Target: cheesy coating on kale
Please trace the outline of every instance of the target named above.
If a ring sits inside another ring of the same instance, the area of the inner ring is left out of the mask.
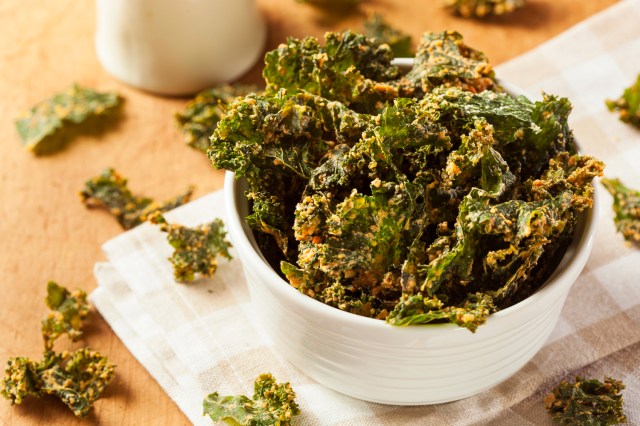
[[[404,74],[392,64],[389,47],[351,32],[326,34],[324,47],[315,38],[292,39],[266,55],[266,91],[237,100],[221,119],[211,141],[209,156],[216,167],[231,170],[247,180],[251,211],[247,219],[266,258],[301,292],[338,309],[385,320],[394,325],[451,322],[474,331],[491,313],[518,302],[536,290],[554,270],[572,239],[579,213],[592,206],[592,179],[602,174],[604,164],[593,157],[578,155],[567,120],[572,106],[567,99],[545,94],[539,102],[509,95],[500,87],[484,54],[465,45],[461,36],[455,31],[423,35],[413,68]]]

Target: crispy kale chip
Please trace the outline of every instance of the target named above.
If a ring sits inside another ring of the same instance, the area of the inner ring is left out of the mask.
[[[35,397],[41,397],[40,391],[39,372],[40,368],[39,364],[26,357],[13,357],[8,360],[8,365],[5,371],[5,375],[3,382],[2,396],[16,404],[20,404],[26,398],[30,396]]]
[[[50,154],[59,150],[77,133],[91,129],[115,113],[122,100],[117,94],[112,92],[102,93],[75,84],[63,92],[40,102],[17,119],[16,126],[19,135],[25,148],[37,155],[43,155]]]
[[[527,0],[444,0],[445,5],[458,14],[463,17],[468,18],[470,17],[481,18],[492,15],[503,15],[512,12],[518,8],[525,6]]]
[[[266,94],[274,93],[283,88],[290,93],[305,91],[333,101],[339,101],[354,111],[375,114],[381,112],[385,104],[390,103],[397,97],[407,97],[420,98],[437,86],[457,87],[477,93],[487,89],[498,88],[493,70],[484,54],[464,44],[462,36],[456,32],[427,33],[423,36],[417,51],[413,68],[404,77],[398,68],[390,64],[394,55],[388,43],[381,43],[378,37],[368,38],[364,35],[346,31],[342,33],[326,33],[323,47],[316,38],[310,37],[301,40],[292,38],[266,55],[263,76],[267,84]],[[391,38],[391,29],[386,33]]]
[[[461,138],[471,123],[475,126],[475,119],[481,118],[487,121],[493,129],[494,137],[499,143],[494,147],[509,165],[512,172],[525,180],[530,177],[540,175],[550,159],[560,152],[574,152],[576,148],[572,132],[568,125],[568,117],[571,110],[571,104],[567,99],[544,94],[541,101],[532,102],[524,97],[513,97],[505,93],[497,93],[493,91],[485,91],[477,94],[457,88],[438,87],[423,97],[419,104],[425,119],[449,123],[448,130],[454,138]]]
[[[293,216],[293,209],[288,209],[301,186],[309,178],[314,167],[326,153],[329,146],[339,143],[354,144],[368,123],[369,117],[358,114],[337,102],[332,102],[314,95],[303,93],[289,95],[282,91],[272,95],[252,95],[237,103],[225,116],[214,133],[209,157],[217,168],[234,170],[237,176],[246,176],[249,184],[248,196],[253,204],[253,213],[246,219],[252,227],[273,236],[282,252],[286,253],[292,236],[287,223]]]
[[[370,51],[370,42],[350,33],[328,35],[326,47],[319,47],[316,39],[294,40],[267,55],[269,71],[265,71],[268,87],[265,94],[249,96],[233,104],[214,132],[209,156],[216,167],[231,170],[247,180],[250,212],[247,220],[264,255],[300,292],[339,309],[401,325],[449,321],[473,331],[493,312],[518,302],[538,289],[558,265],[571,240],[580,212],[591,206],[593,194],[592,179],[602,174],[604,165],[593,157],[577,155],[573,135],[567,121],[572,107],[567,99],[545,94],[539,102],[509,95],[496,85],[493,72],[484,55],[464,45],[458,33],[426,34],[418,50],[416,65],[407,75],[376,80],[396,90],[392,100],[358,103],[350,95],[363,93],[355,83],[349,96],[334,96],[327,75],[344,77],[346,69],[364,69],[351,41],[362,40],[361,53]],[[344,52],[328,46],[340,38]],[[362,71],[361,75],[371,81],[377,81]]]
[[[276,49],[266,54],[263,76],[267,84],[266,92],[273,93],[285,88],[289,93],[304,91],[334,101],[339,101],[357,111],[371,112],[380,110],[384,103],[390,101],[398,95],[397,89],[388,83],[399,77],[399,69],[391,64],[393,53],[388,45],[380,43],[361,34],[346,31],[342,33],[326,33],[323,47],[315,37],[308,37],[301,40],[290,38]]]
[[[115,366],[104,356],[87,348],[82,348],[71,353],[67,352],[56,353],[53,349],[53,342],[63,334],[68,334],[73,342],[82,334],[81,327],[88,313],[86,295],[82,290],[71,291],[50,281],[47,285],[46,305],[51,309],[42,323],[42,334],[45,347],[43,361],[34,361],[25,357],[14,357],[9,359],[4,378],[1,394],[15,404],[20,404],[27,396],[40,397],[46,394],[56,395],[79,417],[87,415],[93,404],[101,395],[114,376]]]
[[[50,310],[45,318],[42,322],[42,333],[44,341],[45,350],[52,350],[54,341],[62,334],[67,334],[72,341],[76,341],[82,334],[81,328],[83,323],[89,312],[89,307],[86,292],[81,290],[77,290],[70,292],[65,288],[50,280],[47,285],[47,292],[46,303]]]
[[[85,416],[91,408],[94,401],[100,397],[108,384],[112,381],[115,373],[115,366],[99,353],[85,347],[74,352],[50,353],[38,366],[38,372],[39,391],[44,394],[49,394],[57,396],[73,411],[76,416]]]
[[[124,229],[130,229],[146,221],[154,212],[164,212],[175,208],[189,201],[193,192],[193,187],[188,188],[184,193],[162,203],[156,202],[150,198],[133,195],[127,186],[127,179],[124,178],[113,169],[109,168],[105,170],[98,176],[88,180],[80,194],[81,200],[87,207],[92,208],[100,207],[108,210],[118,221]]]
[[[578,376],[574,384],[563,380],[544,400],[546,408],[557,423],[564,425],[586,425],[601,426],[612,425],[626,422],[626,417],[623,411],[623,398],[620,392],[626,387],[622,382],[611,378],[605,378],[604,383],[596,379],[587,379]]]
[[[376,13],[372,15],[364,23],[364,35],[369,38],[375,40],[379,43],[386,43],[392,50],[394,57],[413,57],[414,53],[412,46],[412,40],[411,36],[403,33],[399,30],[391,26],[381,15]]]
[[[607,100],[606,105],[610,111],[618,111],[620,120],[626,123],[628,123],[640,129],[640,74],[639,74],[634,84],[624,90],[623,94],[618,100]]]
[[[209,156],[216,167],[232,169],[240,176],[246,176],[250,180],[265,179],[264,171],[267,170],[274,175],[281,174],[309,179],[312,170],[331,145],[338,143],[355,143],[371,120],[370,116],[356,113],[343,105],[306,92],[292,94],[284,91],[267,95],[250,95],[234,105],[219,124],[212,138],[212,149]]]
[[[235,396],[221,396],[216,392],[207,396],[203,403],[204,415],[209,415],[214,422],[223,421],[230,425],[255,426],[265,426],[274,425],[289,426],[293,416],[298,415],[300,411],[295,401],[296,395],[289,383],[278,384],[272,374],[266,373],[261,375],[254,381],[254,393],[252,399],[243,395]]]
[[[447,321],[475,332],[478,326],[483,325],[489,314],[495,310],[492,298],[485,294],[477,293],[469,296],[461,306],[447,306],[435,296],[430,297],[419,294],[410,295],[404,294],[399,302],[387,319],[390,324],[400,326],[415,324],[425,324],[435,322]]]
[[[37,363],[25,357],[11,358],[8,362],[8,366],[5,372],[3,396],[16,404],[20,404],[27,396],[40,397],[45,394],[55,395],[63,401],[73,412],[77,416],[82,417],[87,415],[92,406],[93,402],[99,398],[114,376],[115,366],[108,362],[107,358],[98,353],[87,348],[83,348],[71,353],[67,352],[57,353],[51,351],[45,352],[45,359]]]
[[[413,67],[400,83],[400,93],[404,96],[421,97],[437,86],[458,87],[475,93],[497,87],[494,72],[486,57],[483,53],[464,44],[463,37],[455,31],[446,31],[439,33],[425,33],[420,41],[415,58],[415,63]]]
[[[614,219],[617,231],[621,233],[627,241],[634,242],[640,242],[640,191],[635,190],[627,187],[618,179],[602,179],[601,182],[613,197],[613,209],[615,213]]]
[[[231,260],[229,250],[231,244],[227,239],[223,221],[219,219],[196,227],[188,227],[177,224],[169,224],[159,212],[150,217],[151,222],[159,225],[161,230],[167,234],[168,241],[175,250],[170,260],[174,268],[174,276],[177,282],[190,282],[196,279],[196,274],[212,278],[217,268],[217,257],[221,256]]]
[[[229,108],[229,105],[236,99],[257,91],[257,88],[253,86],[237,85],[225,85],[200,92],[186,105],[185,110],[181,113],[176,113],[176,120],[184,136],[185,143],[193,148],[206,153],[209,148],[210,142],[210,138],[214,131],[220,119]]]

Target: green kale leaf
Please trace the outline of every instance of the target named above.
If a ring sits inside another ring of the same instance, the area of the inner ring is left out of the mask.
[[[196,279],[196,274],[212,278],[217,268],[217,257],[221,256],[231,260],[229,250],[231,244],[227,239],[223,221],[217,218],[211,222],[195,227],[188,227],[177,224],[169,224],[159,212],[150,217],[150,222],[158,224],[161,230],[167,233],[168,242],[175,249],[170,261],[173,265],[175,279],[179,282],[190,282]]]
[[[53,349],[53,343],[61,334],[68,334],[73,342],[82,334],[81,328],[88,313],[88,306],[85,292],[78,290],[71,292],[51,281],[47,285],[46,305],[51,309],[42,324],[42,334],[45,347],[43,361],[34,361],[25,357],[14,357],[9,359],[4,378],[1,394],[13,404],[21,404],[26,397],[40,397],[46,394],[54,395],[61,399],[73,412],[76,416],[82,417],[88,414],[95,400],[99,398],[114,376],[115,366],[104,356],[87,348],[83,348],[71,353],[67,352],[56,353]]]
[[[465,18],[475,17],[476,18],[481,18],[493,15],[504,15],[524,6],[527,0],[444,0],[445,5],[456,13]]]
[[[325,35],[325,45],[321,46],[317,38],[309,37],[301,40],[290,38],[276,49],[266,54],[263,76],[267,84],[266,92],[273,93],[285,88],[290,94],[303,91],[317,95],[333,101],[339,101],[357,111],[366,112],[379,111],[385,103],[397,96],[397,90],[386,82],[399,78],[399,69],[391,64],[393,53],[389,46],[346,30],[343,34],[330,32]]]
[[[298,190],[311,175],[313,168],[325,155],[330,146],[340,143],[354,144],[362,132],[369,124],[369,118],[350,110],[343,105],[306,93],[288,95],[283,91],[272,95],[250,95],[235,104],[219,123],[211,141],[210,158],[215,167],[234,170],[237,176],[246,176],[249,184],[247,195],[253,205],[252,213],[246,220],[253,227],[274,237],[281,252],[286,253],[293,233],[285,224],[293,217]]]
[[[8,360],[8,365],[5,371],[5,375],[3,382],[2,396],[9,400],[15,404],[21,404],[24,399],[28,397],[41,397],[40,388],[39,373],[40,367],[39,363],[33,361],[26,357],[13,357]]]
[[[50,280],[47,285],[47,292],[46,303],[50,310],[45,318],[42,322],[42,333],[46,352],[52,350],[54,341],[62,334],[67,334],[72,341],[76,341],[82,334],[81,328],[83,323],[89,312],[89,307],[86,293],[81,290],[77,290],[70,292],[65,288]]]
[[[367,37],[375,40],[380,44],[385,43],[390,47],[395,57],[413,57],[414,53],[412,47],[412,40],[411,36],[403,33],[399,30],[391,26],[381,15],[376,13],[372,15],[365,21],[363,34]]]
[[[98,176],[88,180],[80,194],[82,202],[89,208],[103,208],[108,210],[118,221],[124,229],[130,229],[146,221],[153,213],[171,210],[189,201],[193,192],[193,187],[188,188],[184,193],[162,203],[156,202],[150,198],[134,196],[127,186],[127,179],[124,178],[113,169],[109,168],[105,170]]]
[[[624,122],[632,125],[640,129],[640,74],[639,74],[634,84],[625,89],[621,97],[616,100],[607,100],[606,105],[610,111],[618,111],[620,120]]]
[[[448,87],[457,87],[476,93],[497,87],[494,71],[483,53],[464,44],[463,38],[459,33],[452,31],[446,31],[439,33],[425,33],[421,40],[416,53],[414,66],[404,78],[400,85],[400,93],[419,98],[428,93],[434,88],[441,85]]]
[[[203,91],[197,94],[185,107],[184,111],[175,115],[176,120],[184,136],[185,143],[193,148],[206,153],[210,145],[210,138],[222,116],[226,113],[230,105],[234,100],[252,93],[256,92],[257,88],[253,86],[235,85],[225,85]]]
[[[115,366],[108,362],[107,358],[97,352],[84,348],[71,353],[65,352],[60,353],[46,352],[44,361],[35,362],[23,357],[16,357],[9,360],[5,375],[2,395],[13,403],[20,404],[27,396],[40,397],[45,394],[55,395],[71,409],[76,416],[81,417],[87,415],[93,404],[101,395],[114,376]]]
[[[602,426],[613,425],[626,422],[626,417],[623,411],[623,398],[620,392],[626,387],[622,382],[611,378],[605,378],[604,383],[596,379],[587,379],[577,376],[574,384],[563,380],[544,400],[546,408],[558,424],[581,426],[585,425],[596,426]]]
[[[88,130],[94,130],[100,122],[114,115],[123,100],[114,92],[102,93],[75,84],[65,91],[40,102],[28,111],[21,115],[16,122],[17,131],[25,148],[37,155],[45,155],[53,153],[59,150],[77,133]]]
[[[251,399],[243,395],[235,396],[220,396],[217,391],[207,396],[203,402],[204,415],[209,415],[214,422],[223,421],[229,425],[235,426],[239,425],[246,426],[267,426],[274,425],[289,426],[293,416],[298,415],[300,411],[295,401],[296,395],[289,383],[280,384],[276,383],[275,379],[269,372],[261,375],[254,381],[254,393]]]
[[[38,366],[38,372],[39,393],[54,395],[61,399],[77,416],[82,417],[87,415],[93,404],[102,394],[114,377],[115,371],[115,366],[109,362],[107,358],[99,353],[85,347],[74,352],[48,353],[44,360]]]
[[[397,305],[387,318],[387,322],[393,325],[402,326],[447,321],[475,332],[478,326],[484,324],[490,313],[495,311],[492,298],[485,294],[477,293],[470,296],[459,306],[447,306],[435,296],[428,297],[417,294],[412,295],[404,294]]]
[[[618,179],[602,179],[601,182],[613,197],[613,208],[615,215],[614,219],[617,231],[621,233],[627,241],[634,242],[640,242],[640,191],[632,189],[626,186]]]
[[[297,240],[301,242],[298,264],[302,267],[308,266],[316,268],[334,278],[357,274],[370,275],[376,281],[380,280],[390,265],[400,266],[405,248],[402,247],[403,231],[409,224],[415,205],[416,190],[405,185],[375,181],[371,183],[372,195],[364,195],[355,190],[342,200],[333,200],[325,194],[319,193],[306,197],[299,203],[294,224],[294,230]]]

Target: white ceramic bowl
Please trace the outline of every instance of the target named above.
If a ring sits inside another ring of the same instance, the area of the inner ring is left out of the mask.
[[[242,180],[236,181],[234,174],[227,171],[224,185],[228,233],[243,267],[259,322],[283,356],[307,375],[331,389],[362,400],[397,405],[417,405],[441,403],[461,399],[481,392],[507,379],[527,363],[540,349],[555,326],[568,293],[587,261],[596,231],[598,197],[595,193],[594,207],[582,215],[572,243],[556,271],[538,291],[520,303],[491,315],[475,334],[453,324],[434,324],[397,327],[380,320],[359,316],[331,307],[300,293],[279,276],[263,258],[244,219],[248,209]],[[520,92],[510,87],[510,92]]]
[[[243,267],[259,322],[283,356],[311,378],[337,391],[362,400],[399,405],[416,405],[442,403],[468,397],[491,387],[511,376],[529,361],[544,344],[555,325],[569,290],[583,268],[591,250],[596,229],[597,195],[594,201],[594,207],[581,218],[574,240],[558,268],[543,287],[522,302],[491,315],[475,334],[453,324],[438,324],[397,327],[380,320],[355,315],[326,305],[299,292],[279,276],[263,258],[244,219],[247,213],[247,202],[242,185],[230,171],[225,176],[225,200],[227,208],[227,226],[230,238]]]

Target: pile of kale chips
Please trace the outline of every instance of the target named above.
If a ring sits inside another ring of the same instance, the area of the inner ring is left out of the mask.
[[[323,47],[316,38],[290,39],[265,56],[266,91],[237,99],[218,123],[208,155],[215,166],[247,179],[251,213],[247,219],[267,260],[301,292],[331,306],[398,325],[451,322],[474,331],[491,313],[509,306],[532,294],[552,273],[572,240],[579,213],[592,206],[593,178],[602,174],[603,164],[595,158],[578,154],[567,118],[572,107],[567,99],[546,95],[537,103],[504,92],[484,54],[467,46],[456,31],[423,35],[412,69],[405,73],[391,63],[393,56],[389,46],[351,32],[326,34]]]

